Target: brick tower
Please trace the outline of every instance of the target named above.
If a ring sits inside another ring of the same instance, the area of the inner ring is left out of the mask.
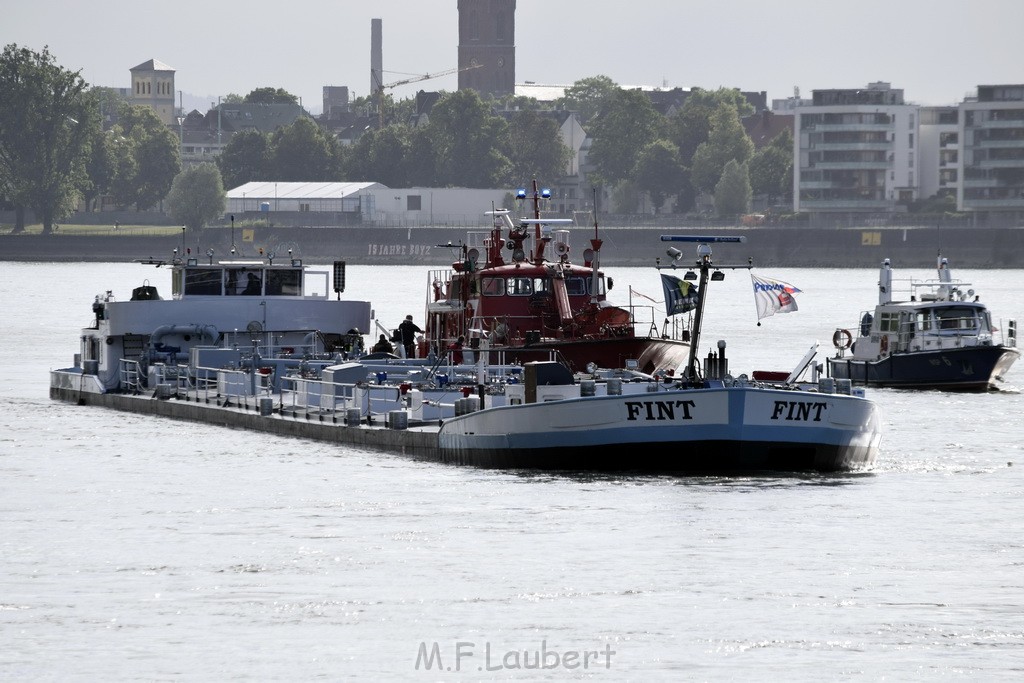
[[[458,0],[459,26],[458,67],[463,70],[473,65],[480,65],[476,68],[460,71],[458,75],[458,89],[471,88],[482,94],[504,95],[514,93],[515,77],[515,16],[516,0]]]

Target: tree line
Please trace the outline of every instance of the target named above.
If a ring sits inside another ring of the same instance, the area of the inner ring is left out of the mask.
[[[25,212],[31,210],[47,231],[81,205],[93,211],[101,197],[110,198],[119,209],[160,207],[194,230],[224,214],[225,189],[253,181],[375,181],[391,187],[429,186],[489,188],[520,185],[533,177],[553,181],[564,176],[571,151],[560,142],[560,116],[538,101],[517,96],[484,100],[472,89],[441,94],[424,123],[406,123],[414,103],[383,98],[390,121],[383,127],[370,127],[349,146],[306,116],[271,133],[244,130],[234,134],[215,162],[182,170],[179,134],[161,122],[152,109],[120,99],[112,89],[91,87],[76,73],[59,66],[46,47],[40,53],[11,43],[0,56],[0,204],[15,211],[16,231],[24,228]],[[555,111],[574,111],[592,139],[589,180],[612,188],[617,211],[634,212],[642,195],[661,211],[690,212],[699,193],[711,194],[722,216],[746,212],[752,193],[785,196],[791,181],[792,136],[784,135],[756,153],[739,120],[753,110],[737,90],[692,91],[680,109],[671,116],[660,115],[642,92],[622,89],[604,75],[578,80],[555,105]],[[298,99],[279,88],[258,88],[244,98],[229,94],[227,101],[294,102]],[[104,127],[103,118],[116,110],[115,124]],[[354,101],[355,108],[373,105],[366,99]]]

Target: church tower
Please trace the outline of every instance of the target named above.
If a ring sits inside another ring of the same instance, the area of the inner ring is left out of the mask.
[[[132,83],[131,102],[137,105],[144,105],[153,109],[165,125],[176,124],[175,99],[175,72],[173,68],[155,59],[151,59],[130,69]]]
[[[471,88],[481,93],[497,95],[514,94],[515,78],[515,25],[514,20],[516,0],[458,0],[459,26],[458,67],[458,89]],[[474,65],[478,68],[462,70]]]

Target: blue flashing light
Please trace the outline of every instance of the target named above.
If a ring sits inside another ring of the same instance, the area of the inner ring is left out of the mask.
[[[516,198],[521,200],[526,198],[526,191],[524,188],[520,188],[516,190]]]
[[[548,188],[542,188],[541,190],[541,194],[542,198],[546,199],[550,199],[551,197],[551,190]]]

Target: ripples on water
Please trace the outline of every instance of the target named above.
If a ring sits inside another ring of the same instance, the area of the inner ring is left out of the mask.
[[[1024,661],[1024,556],[1020,532],[1022,505],[1021,396],[1017,391],[979,396],[875,390],[886,421],[881,459],[871,472],[846,475],[777,477],[642,477],[494,472],[424,463],[393,455],[54,403],[47,398],[47,369],[68,365],[95,290],[121,286],[122,299],[139,280],[138,266],[6,264],[0,265],[0,289],[10,321],[0,353],[6,377],[0,388],[0,623],[0,678],[12,680],[226,680],[535,678],[871,680],[969,676],[989,680],[1019,678]],[[837,307],[828,293],[848,286],[857,300],[839,314],[851,320],[873,302],[874,271],[789,271],[767,273],[801,286],[800,312],[754,325],[751,300],[709,315],[705,322],[729,338],[734,367],[790,368],[814,338],[830,339]],[[418,295],[425,276],[420,269],[394,269],[389,288],[370,288],[363,269],[350,268],[351,296],[373,300],[386,325],[405,316],[410,289]],[[1011,285],[1022,273],[999,278],[985,271],[970,276],[998,316],[1024,318]],[[559,655],[559,668],[547,670],[481,669],[489,645],[492,665],[532,662],[541,646]],[[437,644],[444,666],[454,666],[461,641],[461,672],[415,669],[420,643]],[[606,649],[612,667],[564,668],[563,654]],[[647,271],[618,269],[618,286],[658,294]],[[728,280],[746,298],[745,273]],[[143,274],[166,289],[160,270]]]

